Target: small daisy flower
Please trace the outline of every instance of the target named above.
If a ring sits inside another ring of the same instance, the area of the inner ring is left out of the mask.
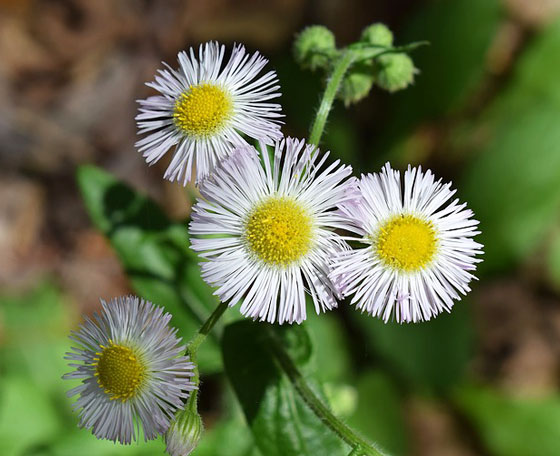
[[[82,379],[82,384],[68,392],[68,397],[80,395],[73,407],[80,410],[80,426],[91,430],[95,436],[127,444],[137,439],[138,428],[142,425],[145,440],[153,439],[168,429],[176,411],[183,408],[184,401],[195,387],[190,380],[194,366],[186,356],[182,356],[185,350],[176,334],[176,330],[168,326],[171,316],[162,309],[136,297],[130,296],[113,299],[108,303],[101,301],[103,309],[101,315],[95,314],[93,319],[86,318],[84,323],[70,338],[80,346],[67,353],[65,359],[80,362],[69,364],[76,370],[65,375],[64,379]]]
[[[240,311],[246,316],[263,321],[283,323],[302,322],[306,317],[306,291],[310,294],[317,313],[337,306],[337,292],[327,276],[329,257],[349,247],[334,230],[347,227],[347,223],[335,210],[338,202],[354,197],[351,182],[344,181],[351,173],[351,167],[340,165],[338,161],[321,170],[328,154],[321,157],[314,146],[289,138],[276,144],[273,159],[263,145],[261,155],[252,147],[239,147],[199,188],[204,199],[194,205],[190,229],[192,248],[208,261],[201,263],[203,280],[218,288],[214,294],[231,306],[243,300]]]
[[[429,171],[423,173],[421,168],[409,168],[404,174],[404,186],[398,171],[392,170],[388,162],[381,173],[362,176],[359,185],[363,199],[358,203],[354,202],[342,203],[339,208],[367,248],[340,253],[334,261],[331,278],[344,296],[353,295],[351,303],[361,310],[387,321],[393,316],[399,322],[413,322],[428,320],[443,311],[450,311],[454,300],[460,299],[459,293],[465,294],[470,290],[468,283],[475,278],[472,274],[480,260],[474,256],[482,253],[482,245],[472,239],[477,233],[478,221],[473,219],[473,212],[457,200],[449,201],[454,194],[450,183],[444,184]]]
[[[185,186],[191,179],[192,169],[196,168],[195,183],[207,177],[219,161],[229,155],[235,147],[246,143],[242,134],[269,144],[282,137],[279,124],[281,106],[268,101],[280,96],[277,76],[273,70],[259,76],[268,61],[257,52],[249,56],[243,45],[235,45],[228,62],[223,66],[225,46],[211,41],[199,47],[198,60],[193,49],[178,54],[179,70],[174,70],[166,64],[164,70],[159,70],[154,82],[146,84],[162,94],[139,101],[140,107],[136,119],[140,134],[149,134],[137,142],[136,146],[150,165],[156,162],[174,146],[174,155],[163,177],[172,181],[181,181]]]

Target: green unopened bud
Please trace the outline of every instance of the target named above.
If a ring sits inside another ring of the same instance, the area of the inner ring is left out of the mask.
[[[385,25],[381,23],[377,23],[369,26],[364,29],[361,36],[361,41],[369,44],[383,46],[388,47],[392,46],[393,42],[393,35],[390,29]]]
[[[373,69],[371,64],[355,64],[345,76],[338,93],[338,98],[344,102],[346,106],[357,102],[364,98],[369,94],[374,82]]]
[[[197,446],[203,431],[203,424],[201,418],[198,413],[194,412],[187,407],[183,410],[179,411],[176,416],[165,435],[166,451],[170,456],[188,456]]]
[[[380,56],[376,62],[376,73],[375,71],[376,82],[379,87],[390,92],[394,92],[405,88],[414,81],[414,76],[417,71],[411,58],[407,54],[401,53],[396,54],[388,54]]]
[[[317,68],[324,68],[328,67],[330,60],[336,53],[336,49],[335,38],[332,32],[324,26],[311,26],[304,29],[296,38],[294,45],[294,52],[296,61],[303,66],[314,70]]]

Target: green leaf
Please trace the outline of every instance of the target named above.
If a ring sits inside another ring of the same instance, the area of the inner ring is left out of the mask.
[[[348,424],[360,431],[371,440],[377,442],[394,456],[408,454],[407,432],[400,395],[388,376],[381,371],[369,371],[361,375],[357,382],[358,398],[357,411],[348,419]]]
[[[438,392],[445,390],[452,386],[460,379],[471,356],[473,339],[469,305],[465,300],[455,304],[450,314],[444,313],[429,322],[411,324],[385,323],[381,320],[354,312],[355,321],[363,330],[373,352],[398,378],[406,382],[410,388],[417,388]]]
[[[497,456],[556,456],[560,454],[560,397],[556,395],[544,398],[527,398],[509,397],[499,392],[474,386],[467,386],[458,390],[454,397],[459,408],[473,424],[491,454]]]
[[[181,329],[181,334],[188,339],[193,335],[217,304],[217,300],[212,294],[212,289],[202,281],[196,255],[190,250],[186,224],[172,223],[155,203],[99,168],[92,166],[82,166],[78,172],[78,181],[86,207],[94,224],[106,235],[121,261],[134,289],[138,295],[158,305],[164,306],[173,316],[172,324]],[[221,360],[216,339],[210,338],[201,347],[198,354],[198,360],[201,371],[207,373],[220,370]]]
[[[349,448],[321,422],[299,395],[288,378],[280,369],[275,361],[271,345],[271,337],[280,337],[297,366],[304,371],[311,354],[311,346],[306,331],[300,326],[278,328],[245,320],[226,326],[222,340],[222,348],[225,369],[242,407],[256,444],[263,454],[274,456],[348,455]],[[272,330],[276,336],[270,336]]]
[[[556,22],[525,51],[506,90],[500,95],[473,127],[473,135],[485,138],[484,144],[478,146],[479,153],[465,174],[462,193],[480,221],[482,233],[479,240],[485,244],[485,261],[481,265],[481,271],[497,272],[511,267],[535,250],[557,219],[560,206],[560,132],[557,125],[560,114],[560,67],[554,63],[560,53],[560,22]]]

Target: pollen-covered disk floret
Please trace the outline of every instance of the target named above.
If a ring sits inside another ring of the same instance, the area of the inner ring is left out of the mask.
[[[193,375],[194,366],[184,354],[185,350],[176,334],[176,330],[169,327],[170,314],[146,301],[132,296],[116,298],[107,303],[102,301],[102,313],[86,319],[78,331],[72,333],[71,339],[79,345],[66,354],[65,358],[74,362],[70,366],[76,369],[65,375],[64,379],[81,379],[82,383],[68,392],[68,396],[79,396],[73,407],[80,413],[79,425],[90,430],[97,437],[128,444],[137,439],[141,425],[145,440],[153,439],[167,431],[176,411],[183,408],[184,401],[195,386],[190,379]]]
[[[268,61],[258,53],[250,55],[242,45],[235,45],[228,61],[224,64],[225,47],[215,42],[208,42],[200,46],[197,58],[193,49],[178,54],[179,69],[175,70],[165,64],[165,69],[159,70],[154,82],[146,84],[161,93],[140,101],[139,113],[136,117],[139,133],[146,136],[137,142],[136,146],[150,165],[162,158],[170,149],[174,148],[173,157],[164,175],[167,180],[188,183],[195,169],[195,184],[208,176],[219,161],[228,156],[235,147],[246,144],[245,136],[270,144],[283,136],[280,130],[281,106],[269,101],[280,96],[277,76],[273,70],[260,74]]]
[[[355,179],[347,180],[351,173],[351,168],[336,162],[326,167],[327,154],[321,155],[316,147],[288,137],[276,144],[272,158],[263,144],[260,152],[251,147],[240,147],[216,169],[214,174],[202,183],[200,190],[203,197],[194,205],[190,227],[192,248],[205,260],[201,265],[203,279],[216,288],[215,294],[232,306],[241,301],[241,312],[248,317],[273,323],[302,322],[306,317],[306,291],[310,295],[317,313],[336,307],[338,294],[328,277],[328,263],[335,253],[348,249],[347,244],[335,230],[347,228],[348,223],[336,211],[336,204],[356,197]]]
[[[381,173],[364,175],[358,183],[362,200],[341,203],[340,210],[365,247],[340,253],[335,259],[330,277],[344,296],[352,295],[351,303],[361,310],[386,320],[394,318],[399,322],[413,322],[428,320],[443,311],[450,311],[454,302],[469,291],[469,282],[475,278],[472,273],[481,259],[475,257],[482,253],[482,245],[472,240],[477,234],[478,221],[472,218],[474,213],[456,200],[450,201],[455,192],[449,183],[444,185],[441,180],[436,181],[431,171],[422,172],[421,168],[407,168],[402,182],[400,173],[386,164]]]

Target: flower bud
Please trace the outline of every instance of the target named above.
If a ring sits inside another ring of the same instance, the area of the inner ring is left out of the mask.
[[[388,47],[392,46],[393,42],[393,35],[390,29],[385,25],[381,23],[377,23],[369,26],[364,29],[361,36],[361,41],[369,44],[383,46]]]
[[[296,61],[304,67],[314,70],[317,68],[326,68],[329,64],[330,58],[336,54],[335,38],[332,32],[324,26],[311,26],[304,29],[296,38],[294,45],[294,52]]]
[[[390,92],[394,92],[405,88],[413,82],[414,76],[417,71],[412,60],[407,54],[401,53],[395,54],[386,54],[379,57],[376,62],[376,70],[375,72],[376,82],[379,87]]]
[[[203,431],[203,424],[200,415],[187,407],[183,410],[179,411],[170,426],[165,435],[166,451],[170,456],[188,456],[197,446]]]
[[[361,63],[353,66],[345,76],[338,93],[338,98],[344,102],[346,106],[357,102],[364,98],[369,94],[374,82],[373,69],[371,64]]]

